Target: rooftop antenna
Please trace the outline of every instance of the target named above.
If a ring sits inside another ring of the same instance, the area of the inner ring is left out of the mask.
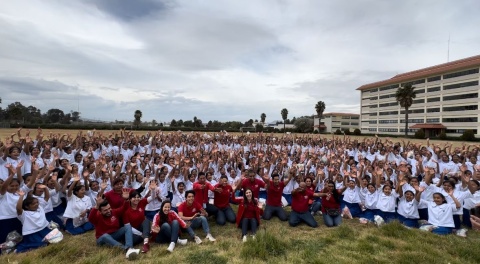
[[[447,50],[447,62],[449,62],[449,53],[450,39],[450,34],[449,32],[449,36]]]

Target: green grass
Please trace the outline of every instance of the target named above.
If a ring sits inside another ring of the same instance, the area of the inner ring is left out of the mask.
[[[255,240],[250,240],[246,243],[242,243],[240,230],[233,225],[218,227],[211,221],[212,234],[217,238],[216,242],[207,242],[197,245],[190,240],[186,247],[177,245],[173,253],[167,253],[167,244],[153,244],[149,253],[140,255],[135,263],[191,263],[198,264],[207,263],[211,264],[234,263],[349,263],[480,263],[480,251],[478,247],[480,240],[480,232],[469,231],[467,239],[452,235],[443,237],[417,230],[407,229],[395,222],[379,228],[372,225],[360,225],[357,220],[345,220],[340,227],[332,228],[325,227],[321,218],[316,217],[320,227],[315,229],[302,225],[295,228],[289,227],[287,223],[276,220],[262,221]],[[12,254],[0,256],[0,263],[66,263],[70,264],[79,263],[127,263],[122,250],[96,246],[93,232],[75,237],[67,235],[61,243],[53,245],[23,254]],[[197,234],[204,238],[202,230],[196,230]]]

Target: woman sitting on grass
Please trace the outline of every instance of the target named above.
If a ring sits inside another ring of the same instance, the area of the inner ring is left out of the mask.
[[[430,231],[436,234],[441,235],[445,235],[450,234],[455,226],[453,216],[454,211],[461,207],[460,202],[455,198],[453,190],[449,190],[448,194],[450,198],[454,201],[454,204],[448,203],[444,195],[438,192],[433,194],[433,202],[428,202],[424,200],[421,200],[422,203],[427,203],[428,207],[428,214],[429,218],[428,221],[429,225],[423,226],[420,228],[423,230]],[[425,190],[421,187],[418,191],[421,193]]]
[[[67,193],[67,207],[65,211],[64,216],[67,220],[66,221],[65,228],[68,233],[72,235],[78,235],[94,229],[94,227],[88,220],[88,214],[92,207],[91,198],[85,195],[86,191],[85,186],[80,184],[80,176],[77,174],[73,176],[73,182],[70,186]]]
[[[260,217],[263,213],[260,207],[261,205],[255,197],[254,199],[252,190],[247,188],[244,192],[243,198],[233,197],[234,201],[239,204],[236,220],[237,227],[242,227],[242,241],[245,242],[247,241],[247,234],[249,227],[251,231],[253,239],[255,239],[255,235],[258,227],[260,224]]]
[[[322,214],[324,222],[327,227],[339,226],[341,224],[342,220],[341,212],[340,208],[341,200],[340,191],[335,188],[335,182],[330,180],[326,183],[326,187],[320,194],[322,198]]]
[[[160,243],[170,243],[166,251],[173,252],[176,243],[183,245],[187,245],[187,239],[179,239],[180,228],[189,228],[185,221],[180,218],[175,211],[171,210],[171,203],[168,199],[162,202],[160,211],[154,216],[154,218],[151,230],[152,235],[149,241]]]

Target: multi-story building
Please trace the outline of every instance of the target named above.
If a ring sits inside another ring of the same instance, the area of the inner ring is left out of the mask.
[[[397,75],[390,79],[364,85],[358,88],[361,92],[361,106],[360,125],[362,133],[401,134],[405,134],[405,111],[396,100],[395,95],[398,88],[407,84],[411,84],[415,87],[416,97],[409,111],[408,133],[412,134],[418,129],[424,129],[427,136],[432,137],[436,136],[444,130],[448,136],[460,136],[466,130],[471,128],[478,137],[479,125],[479,79],[480,55]]]
[[[320,124],[318,116],[314,116],[314,130],[320,131],[325,133],[329,133],[334,132],[338,129],[343,130],[341,131],[348,129],[353,132],[354,129],[359,128],[359,114],[345,113],[337,113],[331,112],[333,113],[323,113],[322,118]]]

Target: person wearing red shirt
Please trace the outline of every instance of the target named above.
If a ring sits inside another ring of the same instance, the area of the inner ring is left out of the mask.
[[[228,183],[228,179],[226,175],[222,175],[220,178],[220,182],[215,186],[214,197],[214,205],[217,209],[216,220],[217,225],[225,225],[227,221],[231,223],[235,223],[236,216],[233,210],[230,205],[230,199],[233,193],[233,188]]]
[[[319,193],[314,193],[306,188],[306,182],[300,182],[299,187],[292,191],[292,207],[291,205],[292,210],[290,214],[289,221],[290,226],[294,227],[303,222],[304,222],[309,226],[314,228],[318,227],[318,224],[312,215],[309,211],[309,200],[315,197],[319,197],[322,195]]]
[[[248,189],[252,190],[254,197],[258,199],[259,197],[260,188],[265,188],[265,182],[259,179],[255,179],[256,174],[253,170],[249,170],[247,174],[247,178],[242,180],[240,186],[236,187],[238,188],[242,188],[244,192],[247,188]]]
[[[104,194],[105,198],[109,203],[110,204],[112,209],[116,209],[124,206],[125,198],[126,197],[122,197],[122,192],[128,190],[129,192],[134,190],[140,193],[144,190],[144,187],[146,182],[144,181],[141,187],[135,190],[136,189],[123,188],[124,184],[124,180],[120,178],[118,178],[114,180],[112,190]]]
[[[179,215],[175,211],[171,210],[171,202],[168,200],[162,202],[160,211],[154,216],[152,227],[152,234],[151,241],[159,243],[170,243],[166,251],[173,252],[176,244],[177,243],[181,245],[186,245],[188,241],[185,239],[179,239],[180,228],[187,228],[187,223],[181,219]]]
[[[236,221],[237,227],[241,226],[242,230],[242,241],[245,242],[247,241],[247,235],[249,226],[254,240],[257,228],[260,224],[260,216],[262,215],[262,211],[260,207],[261,205],[256,198],[253,197],[253,193],[251,189],[246,189],[243,194],[243,198],[239,198],[233,197],[233,198],[239,205]]]
[[[282,206],[282,198],[283,190],[292,178],[290,174],[286,181],[280,181],[280,177],[278,173],[273,173],[271,181],[268,176],[269,175],[265,175],[263,179],[266,183],[267,197],[266,202],[266,206],[263,215],[263,219],[267,220],[271,219],[274,214],[282,221],[287,221],[288,219],[287,215],[285,211]]]
[[[202,240],[194,233],[193,229],[197,228],[201,226],[206,234],[206,239],[213,242],[217,240],[210,234],[209,224],[207,220],[208,214],[202,206],[194,201],[195,197],[195,192],[192,190],[190,190],[185,192],[186,201],[180,204],[178,208],[178,214],[183,221],[191,222],[187,229],[187,231],[197,244],[201,244]]]
[[[108,201],[100,197],[97,197],[97,207],[92,209],[89,215],[88,219],[95,227],[96,245],[108,245],[122,248],[126,250],[126,258],[130,260],[136,258],[140,250],[133,248],[133,236],[131,224],[126,224],[121,227],[120,221],[123,215],[123,208],[112,209]],[[124,240],[125,244],[120,243]]]
[[[195,193],[195,202],[202,205],[202,206],[206,211],[209,215],[216,215],[217,211],[218,211],[216,207],[213,205],[209,203],[208,191],[214,191],[214,187],[210,183],[206,181],[206,176],[204,172],[200,172],[198,175],[198,181],[193,184],[193,190]]]
[[[342,202],[341,196],[339,192],[335,187],[335,181],[328,181],[325,189],[321,192],[322,200],[322,214],[324,222],[327,227],[339,226],[341,224],[342,220],[340,206],[341,200]]]

